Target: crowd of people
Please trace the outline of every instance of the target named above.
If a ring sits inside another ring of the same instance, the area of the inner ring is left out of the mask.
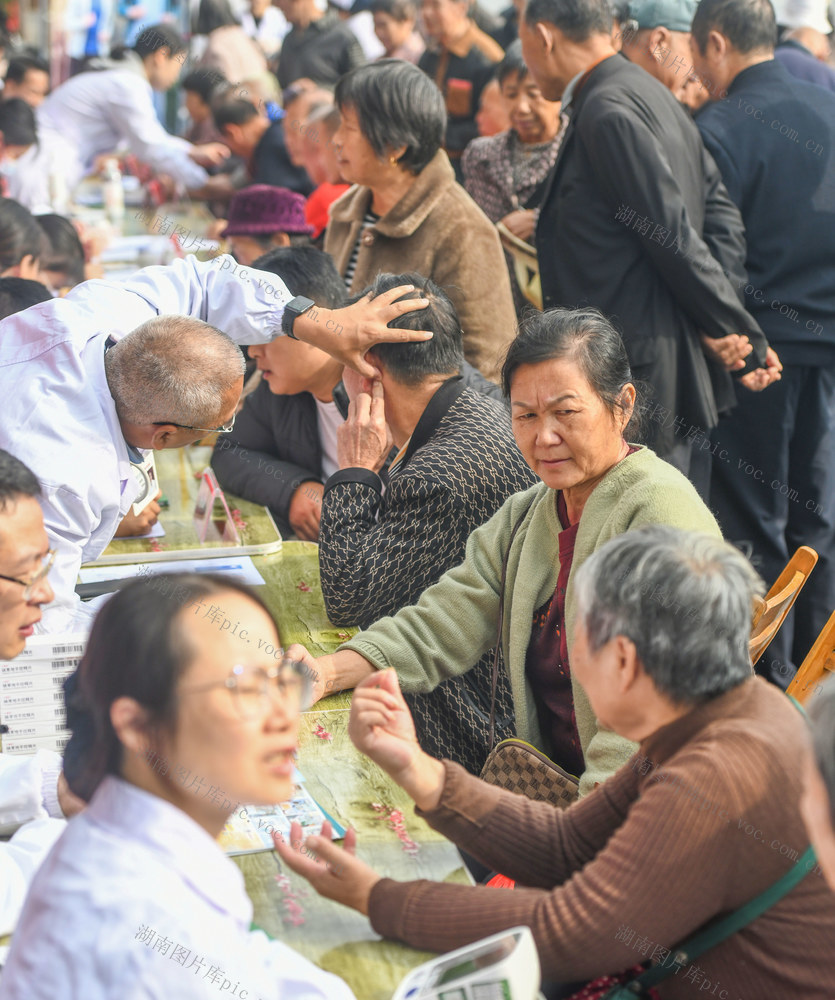
[[[63,691],[70,738],[64,752],[0,758],[0,934],[14,931],[1,997],[213,996],[215,989],[134,938],[137,922],[203,955],[252,996],[350,998],[350,987],[252,926],[253,909],[239,872],[215,842],[236,802],[271,805],[291,798],[301,710],[330,693],[353,690],[349,738],[413,798],[419,815],[458,846],[476,882],[471,886],[385,879],[355,854],[356,835],[274,838],[277,855],[321,894],[366,915],[377,934],[441,952],[523,923],[533,930],[547,998],[595,998],[653,968],[658,997],[833,999],[835,976],[825,943],[835,929],[835,680],[814,693],[808,722],[784,692],[835,608],[835,70],[830,12],[821,0],[517,0],[499,15],[470,0],[203,1],[179,12],[148,2],[74,0],[50,58],[6,24],[0,129],[0,661],[14,661],[34,633],[82,635],[84,656]],[[189,611],[209,599],[279,647],[275,617],[257,591],[211,573],[154,575],[87,602],[75,592],[79,571],[118,537],[146,535],[162,512],[157,498],[136,512],[137,469],[152,452],[206,441],[220,487],[269,510],[284,538],[316,542],[324,607],[333,626],[360,630],[327,657],[293,645],[280,661]],[[99,188],[113,226],[123,222],[124,191],[141,189],[146,226],[188,203],[204,222],[171,235],[173,262],[120,276],[106,270],[105,237],[80,216],[81,192]],[[800,544],[816,550],[818,566],[755,672],[748,650],[753,610]],[[481,775],[492,748],[516,736],[565,778],[567,809],[498,787]],[[197,797],[151,763],[172,758],[227,792],[229,808]],[[713,943],[687,967],[691,939],[709,926]],[[750,826],[773,847],[752,848]]]

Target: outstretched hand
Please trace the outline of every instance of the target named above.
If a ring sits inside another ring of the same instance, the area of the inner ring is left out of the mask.
[[[347,830],[343,849],[333,843],[331,825],[326,821],[322,826],[321,835],[308,837],[305,842],[302,837],[302,829],[299,823],[292,823],[289,843],[277,832],[273,833],[275,848],[280,858],[291,870],[305,878],[321,896],[341,903],[367,915],[370,892],[380,877],[373,869],[355,856],[356,846],[356,832],[352,829]]]
[[[297,338],[327,352],[344,365],[371,379],[379,375],[378,371],[363,358],[365,354],[374,344],[431,340],[432,331],[414,331],[387,326],[390,322],[409,312],[426,308],[429,301],[421,297],[398,301],[399,297],[415,289],[411,284],[391,289],[372,298],[370,293],[351,305],[339,310],[327,310],[316,307],[295,319],[293,331]]]

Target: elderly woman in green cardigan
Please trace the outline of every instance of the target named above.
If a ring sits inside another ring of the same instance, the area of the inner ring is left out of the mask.
[[[542,483],[510,498],[494,516],[470,536],[464,561],[424,592],[418,603],[374,624],[332,654],[315,660],[319,694],[351,688],[375,670],[394,667],[404,691],[425,692],[466,671],[495,644],[503,567],[506,561],[502,652],[513,695],[517,735],[546,753],[567,771],[581,777],[581,795],[614,773],[634,751],[635,745],[599,725],[585,693],[569,669],[568,650],[572,641],[575,610],[574,576],[585,560],[610,539],[643,525],[658,524],[721,535],[716,521],[686,477],[645,447],[629,443],[636,412],[636,393],[624,345],[612,325],[598,311],[556,309],[526,317],[507,354],[502,375],[516,441],[525,459]]]

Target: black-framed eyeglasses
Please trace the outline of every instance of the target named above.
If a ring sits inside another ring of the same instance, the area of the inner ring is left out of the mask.
[[[224,680],[182,689],[181,694],[197,693],[223,687],[228,690],[242,719],[254,719],[266,715],[271,706],[271,699],[276,692],[281,699],[296,702],[300,710],[308,709],[313,703],[313,678],[308,667],[299,661],[285,657],[280,664],[266,669],[238,664],[233,666],[228,677]]]
[[[22,580],[18,578],[0,574],[0,579],[20,585],[24,587],[23,598],[25,602],[30,599],[35,588],[47,575],[52,567],[56,556],[56,550],[50,549],[43,558],[40,568],[31,576],[29,580]]]
[[[191,425],[185,425],[172,421],[156,421],[152,424],[158,426],[171,425],[180,428],[201,431],[207,433],[228,433],[232,431],[234,427],[237,414],[235,414],[227,424],[217,427],[211,428],[199,427]]]

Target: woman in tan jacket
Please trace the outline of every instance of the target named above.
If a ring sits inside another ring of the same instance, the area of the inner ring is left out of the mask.
[[[501,358],[515,332],[515,313],[504,255],[493,225],[459,184],[442,146],[446,118],[443,97],[433,82],[417,68],[400,60],[384,60],[355,69],[340,79],[334,96],[343,120],[332,141],[337,148],[341,174],[353,185],[331,208],[324,249],[331,254],[350,291],[357,292],[372,283],[379,271],[418,272],[442,286],[454,303],[463,327],[465,358],[489,377],[496,378]]]

